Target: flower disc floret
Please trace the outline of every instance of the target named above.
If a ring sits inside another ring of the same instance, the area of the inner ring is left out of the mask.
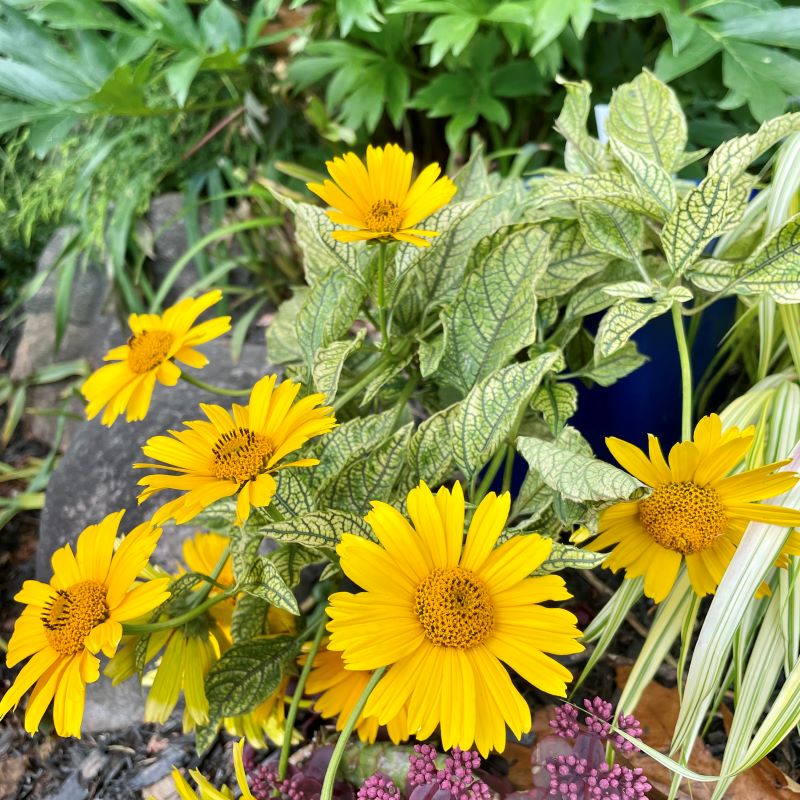
[[[639,503],[639,516],[643,526],[652,539],[665,548],[687,555],[703,551],[709,548],[719,536],[725,532],[727,521],[724,505],[714,487],[701,486],[689,481],[670,483],[656,488],[651,495]]]
[[[240,484],[250,480],[255,480],[266,468],[267,463],[274,450],[269,440],[264,436],[251,430],[240,427],[221,435],[212,449],[214,460],[214,470],[217,477],[223,480],[232,480]]]
[[[168,358],[174,338],[172,332],[160,330],[150,330],[130,337],[128,341],[129,352],[127,357],[128,365],[133,372],[139,374],[145,373],[159,366]]]
[[[415,599],[415,610],[426,636],[433,644],[459,648],[470,648],[482,644],[491,633],[494,625],[494,609],[490,594],[485,585],[472,571],[458,567],[447,569],[435,569],[418,587]]]
[[[86,638],[94,627],[108,619],[109,611],[107,600],[107,589],[105,585],[96,581],[82,581],[66,589],[58,589],[56,593],[44,607],[41,618],[47,640],[56,652],[65,656],[70,656],[80,652],[84,648]]]

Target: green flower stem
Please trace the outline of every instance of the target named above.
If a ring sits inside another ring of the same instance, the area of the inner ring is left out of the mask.
[[[208,596],[211,590],[215,585],[218,578],[230,554],[230,543],[228,543],[223,550],[209,577],[209,582],[198,593],[194,604],[198,605],[204,601]]]
[[[204,390],[224,396],[239,397],[249,395],[252,389],[235,389],[220,387],[210,384],[190,375],[185,372],[181,372],[181,379],[192,385]]]
[[[374,672],[367,685],[359,698],[338,739],[325,774],[320,800],[332,800],[334,782],[347,744],[351,734],[361,714],[369,696],[377,683],[386,671],[386,667],[381,667]]]
[[[675,303],[672,307],[672,316],[680,364],[682,383],[682,440],[687,441],[691,439],[692,431],[692,377],[690,356],[679,303]]]
[[[513,472],[513,467],[515,455],[515,448],[510,443],[507,447],[507,451],[502,483],[502,492],[504,493],[510,490],[511,481]]]
[[[348,390],[334,401],[333,406],[334,410],[338,411],[345,406],[348,402],[361,393],[361,392],[385,366],[385,360],[380,358],[368,368]]]
[[[292,732],[301,700],[304,693],[306,683],[323,636],[325,631],[325,616],[318,623],[316,634],[313,640],[304,665],[297,682],[285,723],[284,736],[279,759],[278,774],[280,781],[285,779],[288,763]]]
[[[497,474],[506,455],[506,448],[500,447],[496,452],[488,467],[486,472],[477,490],[473,499],[473,503],[477,506],[483,499],[488,492],[492,482]]]
[[[392,431],[396,430],[402,417],[403,412],[409,399],[413,393],[417,385],[418,381],[416,377],[409,378],[400,395],[397,402],[397,411],[393,420]]]
[[[151,633],[181,626],[203,613],[217,603],[222,601],[235,594],[235,590],[231,589],[209,598],[204,602],[181,615],[170,619],[158,622],[139,624],[123,623],[123,635],[135,635]]]
[[[385,273],[387,246],[386,242],[380,242],[379,245],[377,283],[377,300],[379,319],[379,328],[382,340],[382,346],[385,351],[388,347],[387,316],[385,301]]]

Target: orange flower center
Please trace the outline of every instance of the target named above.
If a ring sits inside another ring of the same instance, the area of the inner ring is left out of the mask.
[[[367,229],[374,232],[386,232],[393,233],[398,231],[402,227],[403,217],[402,213],[398,205],[391,201],[385,200],[381,200],[372,204],[365,218],[365,221]]]
[[[213,447],[214,471],[216,477],[222,480],[232,480],[239,484],[254,479],[266,469],[266,464],[274,449],[269,440],[261,434],[240,427],[221,435]]]
[[[82,651],[85,640],[93,628],[108,619],[107,588],[104,584],[93,581],[84,581],[73,585],[67,589],[59,589],[54,597],[45,605],[41,618],[49,644],[62,656],[72,656]]]
[[[494,608],[489,591],[484,584],[472,571],[460,567],[436,569],[416,588],[415,609],[426,636],[435,645],[466,649],[480,645],[491,633],[494,623]]]
[[[687,555],[707,550],[726,529],[727,519],[724,506],[716,490],[709,486],[701,486],[692,482],[675,482],[656,487],[650,496],[639,502],[639,515],[641,523],[652,539],[665,548]]]
[[[134,336],[130,337],[128,341],[129,350],[128,357],[128,365],[133,372],[139,374],[145,373],[155,368],[165,361],[167,357],[174,338],[170,332],[164,331],[146,331]]]

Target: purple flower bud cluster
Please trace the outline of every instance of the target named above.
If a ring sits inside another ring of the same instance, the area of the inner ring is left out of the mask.
[[[640,768],[632,769],[617,764],[610,766],[605,762],[601,762],[597,768],[592,767],[587,758],[570,755],[561,755],[546,761],[546,768],[550,778],[550,787],[549,796],[561,800],[647,800],[647,792],[652,788]]]
[[[246,747],[244,763],[251,791],[256,800],[274,800],[279,797],[283,800],[319,800],[325,773],[332,751],[331,746],[317,749],[309,760],[299,768],[289,764],[285,780],[279,780],[277,765],[274,760],[264,762],[256,767],[248,766],[252,761],[252,756],[248,760]],[[354,793],[350,785],[340,779],[334,783],[333,800],[354,800]],[[395,795],[370,796],[370,800],[393,800],[399,797],[399,792]],[[367,796],[361,797],[359,792],[359,800],[366,800]]]
[[[475,751],[463,751],[455,747],[445,761],[444,769],[438,769],[436,764],[437,752],[431,745],[423,744],[414,746],[415,754],[410,756],[407,782],[410,790],[409,800],[490,800],[491,792],[487,784],[473,774],[480,766],[480,755]]]
[[[631,752],[637,750],[636,746],[617,733],[612,732],[611,723],[613,716],[613,706],[602,698],[596,697],[592,700],[584,699],[584,707],[587,711],[584,720],[586,732],[599,738],[604,742],[609,741],[619,752]],[[577,709],[570,705],[565,704],[555,710],[555,718],[549,722],[556,735],[564,739],[576,739],[581,732]],[[643,731],[639,722],[633,715],[621,715],[616,723],[617,728],[630,736],[637,738],[641,736]]]
[[[399,789],[389,777],[379,772],[368,777],[357,793],[357,800],[400,800],[401,797]]]

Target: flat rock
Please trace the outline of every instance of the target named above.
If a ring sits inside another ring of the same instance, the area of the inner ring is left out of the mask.
[[[44,280],[38,292],[25,304],[26,315],[10,373],[14,381],[28,381],[38,369],[49,365],[84,358],[99,360],[105,338],[113,327],[119,329],[114,319],[101,311],[109,293],[109,283],[103,268],[90,263],[76,271],[71,287],[69,315],[58,351],[55,346],[55,320],[54,307],[58,274],[56,264],[75,231],[73,227],[63,227],[56,231],[37,260],[37,279]],[[55,409],[62,406],[74,415],[81,415],[82,403],[78,397],[64,397],[73,379],[61,381],[28,386],[26,406],[41,409]],[[29,436],[50,444],[54,443],[57,420],[54,416],[31,414],[24,417]],[[65,449],[77,426],[75,420],[68,418],[60,445]]]
[[[198,404],[204,402],[229,406],[232,399],[205,391],[180,380],[174,388],[156,385],[147,418],[139,422],[127,423],[121,416],[110,429],[101,425],[98,419],[82,424],[49,481],[41,519],[36,571],[40,579],[47,580],[51,574],[50,559],[54,551],[68,542],[73,543],[84,528],[101,520],[108,514],[121,509],[127,509],[122,525],[124,533],[149,518],[160,504],[158,497],[139,507],[136,498],[141,489],[136,482],[142,474],[131,466],[143,458],[141,448],[149,437],[180,427],[183,421],[204,418]],[[231,362],[228,337],[221,338],[199,348],[209,357],[209,364],[201,371],[189,370],[204,381],[228,388],[249,388],[262,376],[274,370],[264,365],[265,351],[263,346],[245,345],[241,359],[235,364]],[[154,560],[171,569],[180,553],[180,545],[192,529],[183,525],[179,533],[166,528]]]
[[[159,505],[158,497],[139,507],[136,500],[138,475],[131,465],[142,458],[141,447],[149,437],[179,427],[181,422],[204,417],[197,404],[204,402],[230,406],[231,399],[202,390],[180,380],[174,388],[157,385],[146,420],[128,424],[121,418],[109,430],[96,420],[83,423],[75,434],[68,449],[50,479],[42,512],[36,565],[37,577],[47,582],[52,574],[50,560],[53,552],[68,542],[73,543],[85,527],[120,509],[127,509],[121,528],[124,533],[149,518]],[[87,688],[83,730],[89,732],[120,729],[142,721],[144,697],[135,678],[112,689],[109,680],[102,678]],[[211,362],[201,371],[190,371],[209,383],[230,388],[249,388],[261,377],[273,370],[265,365],[265,347],[245,344],[240,362],[232,364],[229,353],[229,337],[222,338],[201,347]],[[180,558],[182,542],[198,530],[190,526],[166,526],[152,561],[172,570]],[[151,783],[158,777],[148,776]]]

